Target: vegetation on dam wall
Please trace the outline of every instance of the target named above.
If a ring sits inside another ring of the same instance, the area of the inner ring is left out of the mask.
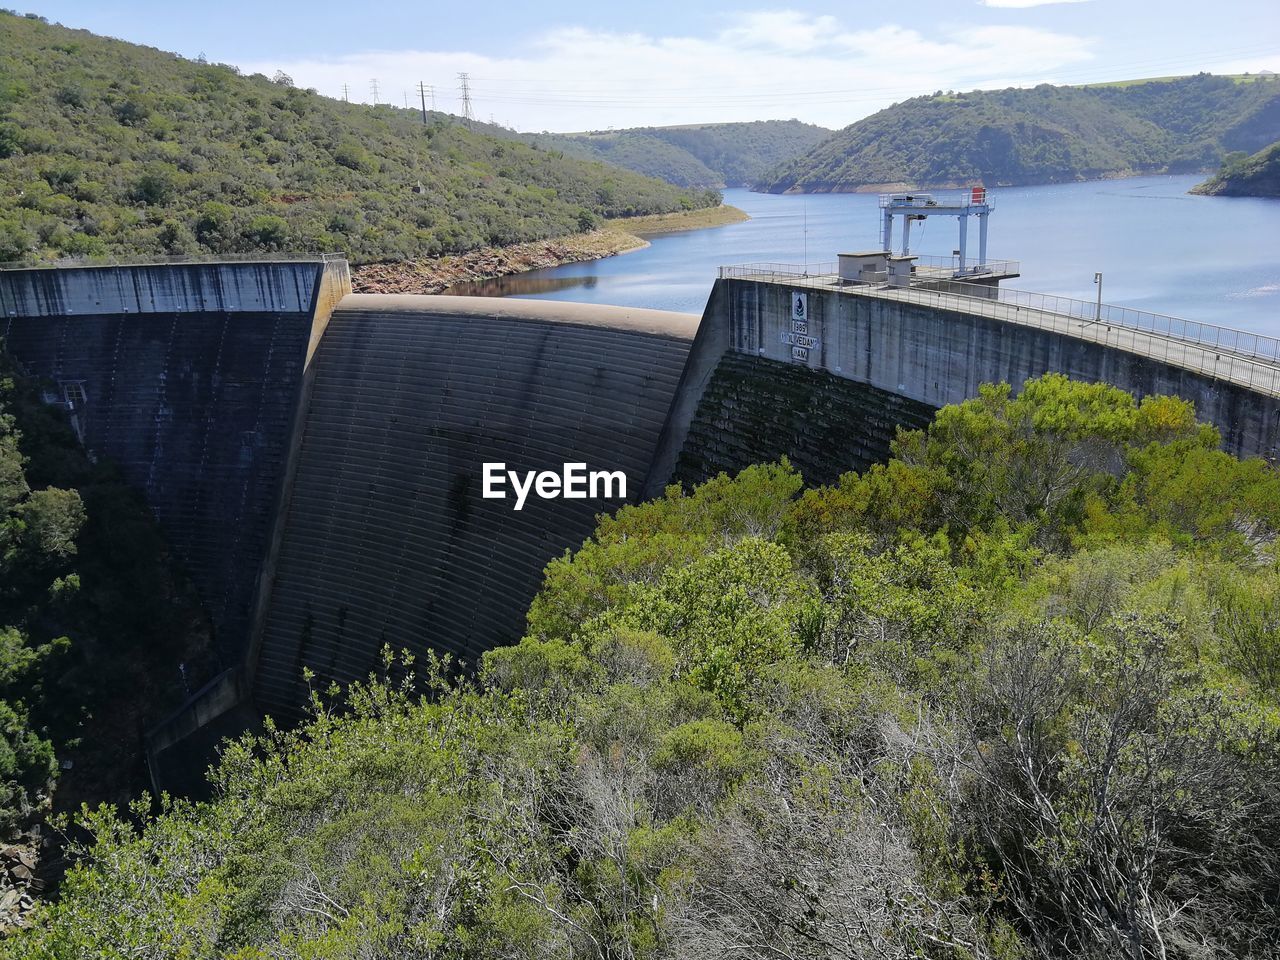
[[[356,263],[406,259],[551,238],[591,229],[605,218],[669,212],[719,204],[715,191],[682,189],[629,171],[550,152],[434,112],[425,127],[418,111],[338,102],[263,76],[242,77],[233,67],[185,60],[175,55],[0,11],[0,261],[65,257],[343,251]]]
[[[313,721],[297,731],[244,739],[224,752],[213,803],[175,805],[137,830],[107,810],[91,814],[88,856],[30,931],[0,946],[12,958],[184,957],[886,957],[890,958],[1273,957],[1279,941],[1280,652],[1274,627],[1280,607],[1280,474],[1262,462],[1229,458],[1186,402],[1049,377],[1030,382],[1015,400],[1006,386],[940,411],[928,429],[899,435],[889,462],[811,490],[786,465],[757,466],[607,517],[580,550],[550,563],[521,644],[489,652],[475,680],[453,680],[448,664],[387,659],[385,677],[315,697]]]
[[[832,483],[849,470],[862,471],[886,460],[898,428],[921,429],[931,421],[936,408],[865,384],[795,365],[729,352],[720,360],[700,400],[676,468],[676,480],[690,485],[703,482],[723,472],[735,473],[751,465],[785,458],[810,484]]]

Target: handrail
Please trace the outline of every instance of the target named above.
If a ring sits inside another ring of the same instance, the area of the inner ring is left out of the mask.
[[[952,188],[940,193],[929,190],[904,190],[878,194],[878,206],[883,209],[892,207],[901,210],[920,208],[927,209],[934,206],[971,206],[986,205],[989,209],[994,207],[992,194],[984,189],[981,200],[974,199],[973,186],[957,191]]]
[[[1138,310],[1118,305],[1093,302],[1046,294],[997,288],[995,297],[999,302],[1071,317],[1078,320],[1122,327],[1185,341],[1206,347],[1269,363],[1280,363],[1280,339],[1237,329]],[[972,288],[964,289],[968,285],[954,281],[939,281],[929,285],[951,295],[973,296]]]
[[[251,263],[260,261],[283,262],[334,262],[348,259],[344,252],[309,253],[256,252],[240,254],[204,254],[169,256],[129,256],[75,257],[44,261],[14,261],[0,262],[0,270],[65,269],[75,269],[92,267],[168,265],[173,264],[222,264]]]
[[[1068,299],[1035,294],[1026,295],[1031,302],[939,290],[938,285],[876,289],[870,293],[921,302],[1059,333],[1172,364],[1216,378],[1226,379],[1273,396],[1280,396],[1280,362],[1247,350],[1254,336],[1246,332],[1186,322],[1224,334],[1221,343],[1194,339],[1171,330],[1139,326],[1108,319],[1104,303],[1103,320],[1052,309],[1051,301]],[[1235,349],[1226,341],[1229,334],[1239,334],[1246,349]],[[1034,298],[1043,298],[1043,304],[1034,303]]]
[[[775,273],[782,277],[791,276],[834,276],[838,274],[838,264],[830,262],[822,262],[805,266],[779,263],[754,263],[721,267],[721,276],[728,276],[723,271],[748,271]],[[971,260],[967,265],[965,273],[980,275],[989,273],[1016,274],[1020,269],[1019,261],[1000,259],[988,259],[985,264],[980,265]],[[959,256],[913,255],[918,265],[959,270]]]
[[[967,258],[964,274],[978,276],[996,274],[1007,276],[1020,273],[1020,261],[989,259],[980,264],[972,258]],[[956,273],[960,272],[958,255],[940,256],[912,254],[916,261],[916,265],[949,269]]]

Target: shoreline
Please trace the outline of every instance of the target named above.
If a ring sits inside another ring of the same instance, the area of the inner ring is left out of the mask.
[[[644,249],[650,243],[645,237],[721,226],[750,219],[747,214],[735,207],[722,204],[717,207],[666,214],[610,220],[596,230],[543,241],[533,241],[505,247],[487,247],[461,254],[417,260],[363,265],[352,269],[352,291],[360,293],[438,294],[458,284],[479,282],[531,271],[609,257]]]
[[[606,229],[616,229],[638,237],[655,236],[672,233],[712,228],[750,220],[750,216],[739,208],[725,204],[715,207],[665,214],[626,218],[606,221]]]
[[[781,191],[757,190],[753,188],[747,188],[750,192],[764,195],[785,196],[817,196],[821,195],[920,192],[939,190],[966,190],[973,186],[972,182],[962,183],[958,182],[921,183],[904,182],[860,184],[829,189],[799,189],[794,187]],[[1103,183],[1115,181],[1156,177],[1201,177],[1209,175],[1204,171],[1183,171],[1175,172],[1163,171],[1135,172],[1129,171],[1093,177],[1047,181],[986,184],[987,191],[1020,188],[1062,186],[1085,183]]]

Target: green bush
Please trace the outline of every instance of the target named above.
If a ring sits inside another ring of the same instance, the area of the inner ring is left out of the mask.
[[[265,250],[278,250],[284,247],[289,239],[289,223],[282,218],[272,215],[259,215],[252,219],[243,232],[242,236],[254,247]]]
[[[686,957],[927,957],[943,960],[1271,958],[1279,941],[1280,705],[1276,682],[1277,541],[1273,468],[1235,461],[1227,504],[1182,492],[1204,465],[1176,456],[1213,446],[1185,403],[1045,377],[1015,396],[1002,386],[939,413],[930,429],[898,439],[903,459],[807,492],[787,464],[754,468],[603,517],[591,541],[550,565],[523,642],[486,653],[479,678],[458,678],[448,661],[385,657],[381,672],[335,700],[317,694],[310,723],[225,745],[210,803],[85,813],[86,846],[58,901],[0,949],[0,956],[89,960],[149,943],[171,957],[603,956],[671,960]],[[1251,525],[1256,551],[1242,556],[1224,509]],[[1047,475],[1055,496],[1029,510],[1026,498]],[[1179,538],[1164,537],[1174,511]]]

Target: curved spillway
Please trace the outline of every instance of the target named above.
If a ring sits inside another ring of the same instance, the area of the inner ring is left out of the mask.
[[[533,301],[411,296],[349,295],[338,304],[313,360],[314,381],[257,650],[250,654],[254,699],[266,711],[290,716],[305,702],[302,668],[311,668],[323,682],[359,679],[376,667],[383,644],[421,652],[435,648],[472,663],[487,648],[519,638],[527,607],[548,561],[591,534],[597,513],[620,506],[616,499],[529,499],[518,513],[511,501],[482,498],[482,464],[503,461],[511,470],[560,470],[566,462],[626,472],[628,500],[638,500],[699,320],[693,316],[645,310]]]

